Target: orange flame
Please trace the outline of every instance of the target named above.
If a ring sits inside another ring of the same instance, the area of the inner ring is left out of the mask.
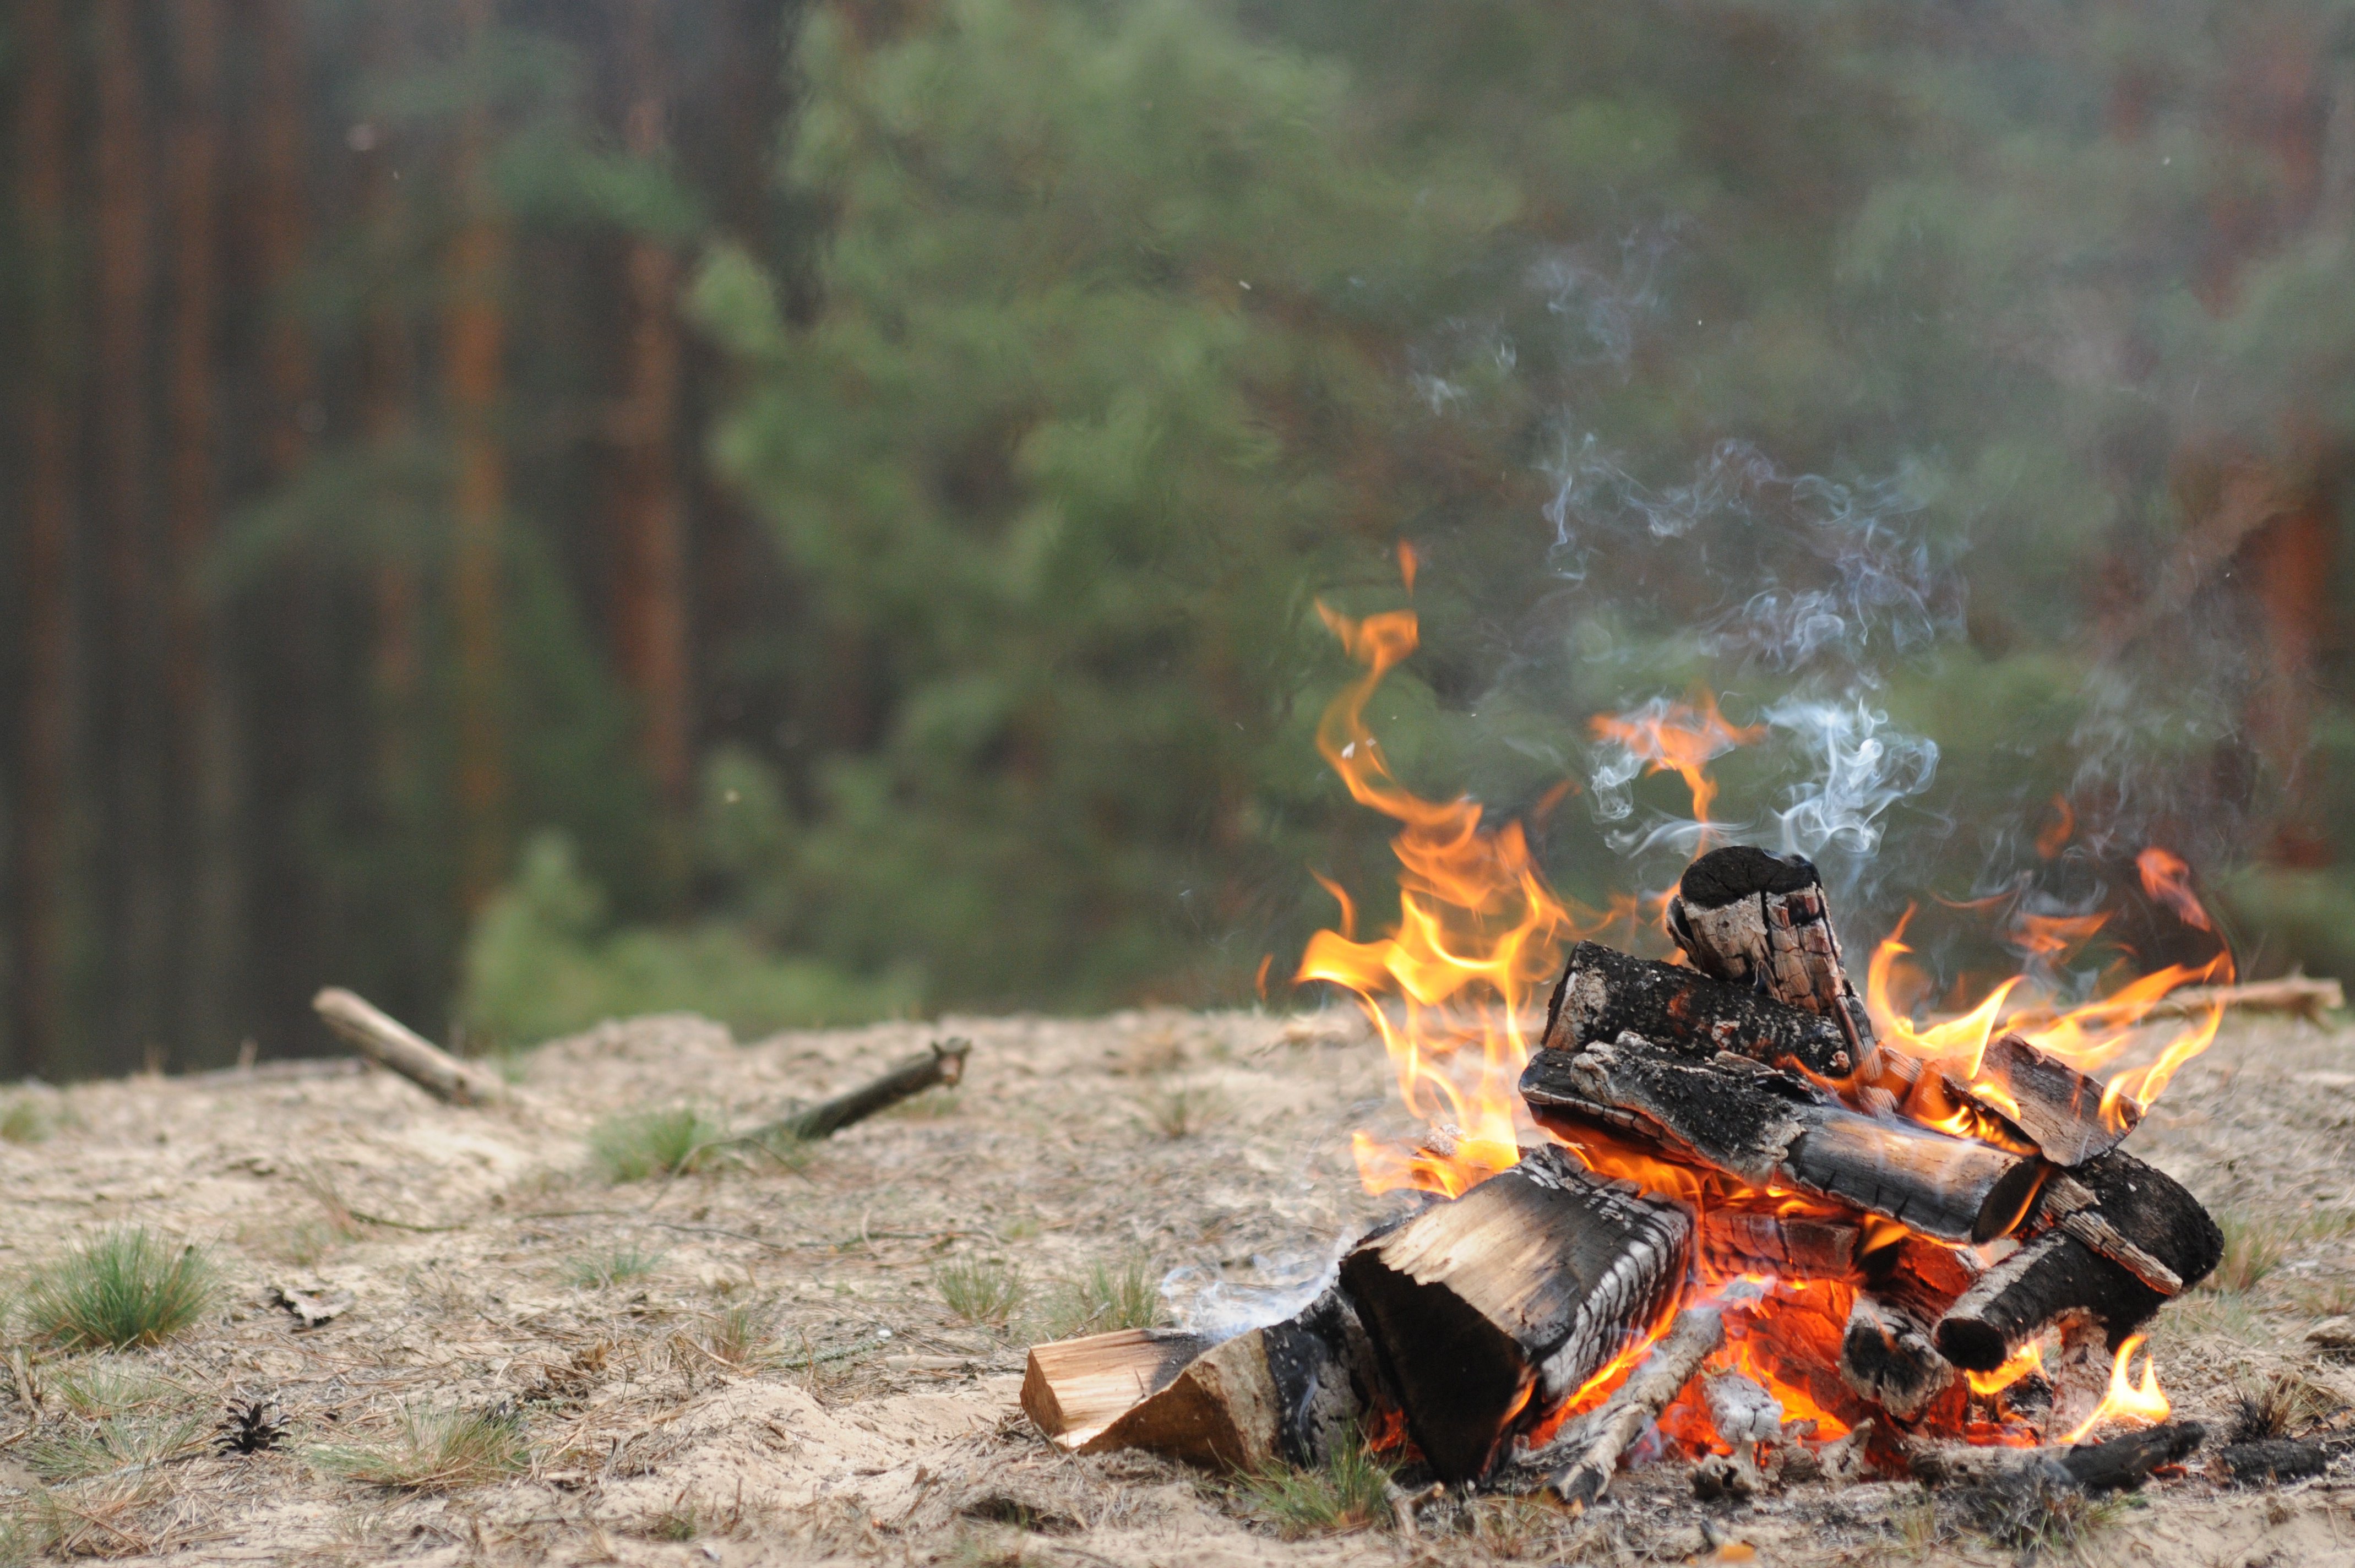
[[[2064,795],[2055,794],[2052,804],[2058,814],[2057,819],[2040,833],[2035,842],[2035,848],[2041,859],[2049,860],[2056,858],[2075,832],[2075,818],[2073,809]]]
[[[1646,774],[1672,770],[1680,775],[1691,795],[1693,818],[1706,827],[1717,787],[1705,772],[1705,764],[1730,751],[1762,739],[1766,732],[1764,726],[1740,727],[1731,724],[1720,711],[1715,695],[1702,692],[1697,705],[1658,701],[1624,714],[1594,716],[1589,725],[1596,738],[1614,741],[1646,764]]]
[[[2158,1386],[2153,1360],[2146,1354],[2139,1384],[2128,1379],[2129,1360],[2145,1344],[2147,1336],[2134,1334],[2122,1342],[2114,1363],[2108,1389],[2094,1413],[2061,1441],[2072,1444],[2079,1442],[2098,1426],[2112,1420],[2128,1420],[2151,1425],[2168,1419],[2172,1403]]]
[[[1966,1371],[1966,1375],[1972,1392],[1982,1397],[1992,1396],[2004,1391],[2031,1372],[2041,1370],[2043,1360],[2042,1343],[2038,1340],[2030,1340],[1996,1369],[1988,1371]]]
[[[2187,924],[2200,931],[2213,930],[2210,916],[2190,888],[2190,869],[2183,860],[2166,849],[2153,845],[2143,849],[2137,856],[2137,870],[2147,894],[2168,906]]]

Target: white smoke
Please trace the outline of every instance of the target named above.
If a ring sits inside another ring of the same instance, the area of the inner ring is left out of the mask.
[[[1792,734],[1815,762],[1814,777],[1787,792],[1788,806],[1774,814],[1781,827],[1781,849],[1820,859],[1828,848],[1859,858],[1874,855],[1881,844],[1883,816],[1894,804],[1926,792],[1934,779],[1940,752],[1934,740],[1907,733],[1891,725],[1888,713],[1856,695],[1841,701],[1789,699],[1768,709],[1763,717],[1771,727]]]

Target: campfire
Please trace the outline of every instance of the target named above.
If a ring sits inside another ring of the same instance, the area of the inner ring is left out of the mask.
[[[1403,1104],[1428,1130],[1408,1147],[1359,1133],[1356,1162],[1369,1190],[1411,1192],[1422,1204],[1356,1242],[1320,1296],[1296,1315],[1217,1344],[1175,1330],[1135,1329],[1034,1348],[1022,1399],[1034,1421],[1067,1449],[1147,1448],[1221,1466],[1320,1463],[1338,1443],[1366,1441],[1452,1488],[1550,1493],[1583,1507],[1646,1441],[1689,1458],[1702,1495],[1744,1495],[1802,1477],[1996,1475],[2004,1464],[2058,1463],[2079,1486],[2130,1485],[2198,1442],[2197,1429],[2171,1425],[2144,1336],[2158,1311],[2216,1267],[2223,1238],[2194,1196],[2123,1147],[2175,1072],[2213,1037],[2222,1008],[2167,1005],[2179,988],[2231,978],[2228,958],[2157,971],[2076,1009],[2052,1008],[2010,980],[1961,1016],[1921,1025],[1891,998],[1924,988],[1899,930],[1874,952],[1859,994],[1822,877],[1804,857],[1711,841],[1710,761],[1754,738],[1704,700],[1596,720],[1597,733],[1689,785],[1701,849],[1668,892],[1590,912],[1556,898],[1538,872],[1519,822],[1490,827],[1476,803],[1421,800],[1392,777],[1363,715],[1379,681],[1416,646],[1411,611],[1353,620],[1326,618],[1366,671],[1325,714],[1318,745],[1359,802],[1397,819],[1401,920],[1387,937],[1359,941],[1346,894],[1337,928],[1317,933],[1298,973],[1353,991],[1390,1052]],[[2153,849],[2139,863],[2147,891],[2189,926],[2208,929],[2179,861]],[[1675,956],[1653,960],[1593,938],[1664,930]],[[2064,943],[2094,927],[2081,919],[2030,928],[2036,939]]]

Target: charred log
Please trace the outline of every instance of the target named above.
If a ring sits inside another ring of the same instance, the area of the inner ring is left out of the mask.
[[[1439,1477],[1455,1484],[1477,1480],[1496,1464],[1514,1432],[1549,1413],[1657,1319],[1685,1275],[1692,1239],[1692,1222],[1682,1208],[1641,1198],[1628,1183],[1604,1183],[1579,1168],[1557,1148],[1530,1151],[1517,1167],[1359,1246],[1341,1264],[1340,1285],[1355,1302],[1411,1434]]]
[[[1576,1509],[1593,1502],[1606,1488],[1625,1451],[1691,1381],[1704,1360],[1723,1343],[1722,1319],[1715,1310],[1689,1309],[1680,1312],[1617,1392],[1599,1408],[1570,1423],[1551,1442],[1516,1459],[1507,1478],[1508,1490],[1532,1491],[1542,1486]]]
[[[2170,1177],[2115,1149],[2055,1181],[2041,1202],[2034,1224],[2043,1230],[2021,1250],[1994,1266],[1953,1305],[1937,1326],[1937,1347],[1955,1365],[1973,1371],[1991,1371],[2029,1338],[2068,1311],[2088,1312],[2102,1324],[2111,1349],[2153,1316],[2169,1296],[2204,1279],[2222,1257],[2222,1234],[2195,1199]]]
[[[2008,1033],[1986,1046],[1976,1082],[1965,1083],[1945,1074],[1947,1089],[2014,1126],[2049,1162],[2065,1167],[2080,1166],[2116,1147],[2140,1121],[2141,1108],[2125,1096],[2104,1112],[2105,1085],[2017,1035]]]
[[[1592,942],[1574,945],[1564,976],[1553,994],[1545,1038],[1548,1048],[1568,1051],[1631,1031],[1682,1054],[1706,1058],[1725,1051],[1772,1064],[1795,1064],[1820,1076],[1843,1077],[1854,1072],[1859,1060],[1846,1031],[1835,1021],[1682,966],[1640,959]]]
[[[2079,1487],[2095,1492],[2139,1487],[2156,1468],[2184,1461],[2205,1442],[2206,1429],[2197,1422],[2168,1423],[2097,1443],[2075,1445],[2060,1456],[2060,1462]]]
[[[2273,1438],[2229,1445],[2218,1451],[2212,1463],[2222,1477],[2237,1485],[2275,1485],[2298,1480],[2320,1474],[2328,1467],[2332,1456],[2322,1445],[2286,1438]]]
[[[1839,1356],[1839,1372],[1850,1389],[1902,1421],[1920,1415],[1955,1379],[1955,1369],[1934,1348],[1928,1329],[1904,1311],[1860,1292],[1855,1297]]]
[[[1783,1002],[1835,1020],[1848,1040],[1853,1061],[1867,1063],[1873,1054],[1874,1034],[1868,1014],[1848,975],[1817,869],[1801,856],[1778,856],[1751,846],[1728,846],[1701,856],[1686,871],[1666,913],[1668,931],[1699,970],[1716,978],[1754,988]]]
[[[1879,1298],[1899,1307],[1922,1323],[1934,1325],[1985,1271],[1975,1253],[1910,1232],[1892,1243],[1874,1250],[1864,1258],[1863,1272],[1869,1289]]]
[[[1720,1264],[1721,1272],[1767,1271],[1786,1278],[1839,1278],[1854,1271],[1862,1232],[1858,1225],[1836,1220],[1779,1215],[1735,1209],[1713,1208],[1702,1217],[1700,1243],[1703,1256]]]
[[[1535,1055],[1521,1080],[1521,1091],[1538,1121],[1573,1136],[1582,1119],[1640,1132],[1689,1160],[1721,1170],[1759,1189],[1778,1184],[1891,1218],[1941,1240],[1977,1243],[2009,1232],[2024,1216],[2044,1170],[2039,1162],[1900,1121],[1874,1119],[1849,1109],[1801,1077],[1727,1053],[1702,1061],[1671,1055],[1630,1033],[1612,1044],[1590,1043],[1575,1052],[1547,1049]]]

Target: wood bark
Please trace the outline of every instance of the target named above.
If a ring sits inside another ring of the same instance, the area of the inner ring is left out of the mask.
[[[66,1061],[66,906],[70,857],[66,809],[73,784],[74,625],[73,561],[78,527],[74,456],[79,443],[74,364],[75,279],[67,217],[74,113],[71,62],[64,0],[26,0],[16,7],[13,55],[17,72],[14,183],[27,271],[20,425],[23,457],[16,590],[22,612],[17,785],[12,811],[13,1045],[5,1075],[62,1075]]]
[[[1035,1346],[1029,1349],[1020,1400],[1023,1408],[1044,1435],[1062,1448],[1077,1449],[1100,1435],[1113,1421],[1168,1384],[1209,1345],[1202,1337],[1170,1329],[1130,1328]]]
[[[1075,1447],[1088,1453],[1134,1446],[1213,1467],[1253,1470],[1274,1462],[1299,1467],[1321,1467],[1340,1446],[1357,1440],[1363,1418],[1384,1402],[1369,1341],[1352,1306],[1339,1291],[1329,1289],[1307,1308],[1286,1322],[1252,1329],[1204,1350],[1174,1378]]]
[[[1850,981],[1818,871],[1802,856],[1778,856],[1751,846],[1728,846],[1701,856],[1685,872],[1665,915],[1670,934],[1702,974],[1762,991],[1776,999],[1836,1021],[1848,1040],[1853,1061],[1870,1065],[1876,1040],[1869,1014]]]
[[[1988,1486],[2040,1475],[2055,1484],[2097,1492],[2136,1488],[2160,1466],[2181,1463],[2205,1442],[2206,1429],[2196,1422],[2169,1422],[2095,1443],[2030,1448],[1975,1445],[1951,1440],[1913,1440],[1902,1446],[1907,1464],[1914,1477],[1932,1485]]]
[[[1861,1241],[1860,1226],[1838,1221],[1716,1207],[1707,1211],[1700,1222],[1700,1253],[1722,1273],[1770,1272],[1785,1278],[1838,1278],[1849,1275],[1856,1269]]]
[[[506,318],[502,295],[507,247],[506,228],[490,185],[491,127],[488,105],[475,99],[462,112],[453,179],[464,216],[451,244],[443,348],[454,458],[453,596],[458,653],[458,792],[463,823],[461,900],[468,913],[477,912],[499,884],[506,869],[505,812],[507,784],[504,736],[502,539],[506,488],[505,453],[496,424],[504,389]],[[479,59],[491,46],[493,0],[462,0],[466,48]]]
[[[2321,1474],[2331,1462],[2332,1452],[2322,1445],[2286,1438],[2275,1438],[2229,1445],[2220,1449],[2211,1463],[2223,1478],[2239,1485],[2278,1485]]]
[[[2037,1162],[1903,1122],[1873,1118],[1849,1109],[1801,1077],[1728,1053],[1702,1061],[1670,1054],[1629,1033],[1613,1044],[1591,1043],[1574,1053],[1547,1049],[1532,1058],[1520,1087],[1537,1120],[1573,1136],[1581,1118],[1637,1131],[1679,1157],[1722,1171],[1754,1188],[1789,1187],[1885,1216],[1945,1241],[1978,1243],[2008,1232],[2024,1217],[2043,1171]]]
[[[1513,1461],[1510,1480],[1541,1477],[1540,1484],[1573,1509],[1581,1509],[1595,1501],[1607,1488],[1622,1456],[1696,1375],[1703,1362],[1723,1343],[1722,1319],[1714,1309],[1689,1308],[1678,1313],[1669,1328],[1632,1371],[1625,1383],[1597,1409],[1572,1421],[1552,1442]],[[1511,1489],[1536,1489],[1534,1486],[1515,1486]]]
[[[1672,1051],[1705,1058],[1726,1051],[1774,1065],[1795,1065],[1819,1076],[1844,1077],[1857,1064],[1846,1034],[1835,1021],[1681,966],[1639,959],[1597,944],[1582,941],[1573,947],[1562,979],[1552,995],[1544,1042],[1550,1049],[1571,1051],[1594,1040],[1609,1041],[1630,1030]]]
[[[971,1040],[956,1039],[932,1044],[926,1051],[909,1056],[879,1076],[844,1093],[766,1124],[743,1136],[742,1141],[770,1146],[819,1140],[931,1087],[957,1085],[971,1048]]]
[[[314,1008],[336,1034],[376,1063],[407,1079],[443,1102],[464,1105],[485,1105],[519,1103],[520,1096],[494,1072],[453,1058],[348,990],[329,987],[314,997]]]
[[[1677,1205],[1645,1199],[1628,1183],[1604,1183],[1583,1170],[1557,1147],[1529,1152],[1518,1166],[1360,1245],[1341,1264],[1340,1285],[1355,1302],[1411,1433],[1438,1476],[1453,1483],[1473,1483],[1498,1461],[1514,1432],[1545,1416],[1655,1321],[1683,1281],[1692,1240],[1691,1218]]]
[[[1943,1073],[1948,1091],[2010,1124],[2051,1163],[2069,1168],[2081,1165],[2117,1146],[2140,1122],[2142,1107],[2122,1095],[2105,1115],[2103,1110],[2105,1085],[2012,1032],[1992,1040],[1983,1051],[1977,1075],[1968,1083]]]
[[[1839,1353],[1838,1371],[1849,1388],[1901,1420],[1915,1419],[1954,1380],[1955,1369],[1934,1347],[1929,1329],[1904,1309],[1875,1299],[1870,1293],[1859,1292],[1855,1297]]]

